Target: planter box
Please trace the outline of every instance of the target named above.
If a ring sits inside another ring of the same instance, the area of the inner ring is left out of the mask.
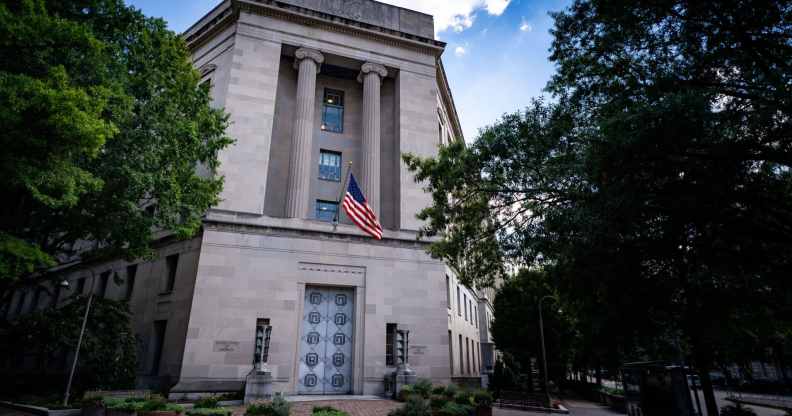
[[[476,416],[492,416],[493,412],[491,406],[481,406],[476,409]]]
[[[96,405],[92,405],[94,406],[87,406],[82,408],[81,411],[81,415],[84,416],[105,416],[106,412],[104,406]]]

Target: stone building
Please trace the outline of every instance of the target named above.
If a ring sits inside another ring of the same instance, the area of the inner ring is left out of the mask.
[[[158,260],[135,263],[118,262],[76,267],[69,273],[70,291],[129,300],[140,345],[139,385],[168,388],[172,394],[239,390],[257,361],[265,361],[273,376],[274,390],[290,394],[382,394],[385,375],[395,370],[394,332],[409,330],[409,363],[418,375],[439,383],[456,382],[478,384],[481,373],[492,368],[492,343],[488,330],[491,317],[491,294],[462,286],[444,263],[430,257],[416,237],[421,224],[415,215],[432,201],[399,158],[403,152],[431,156],[446,142],[464,139],[440,57],[446,45],[434,39],[433,16],[369,0],[225,0],[184,33],[195,64],[210,87],[214,106],[225,108],[232,118],[229,133],[236,143],[221,154],[221,172],[226,179],[221,203],[207,213],[201,235],[187,241],[162,240]],[[349,165],[384,228],[382,240],[374,240],[355,227],[341,211],[338,226],[332,223],[346,170]],[[20,313],[40,306],[30,304],[31,295],[19,293],[9,313]],[[61,299],[40,300],[40,305],[69,301],[65,291]]]

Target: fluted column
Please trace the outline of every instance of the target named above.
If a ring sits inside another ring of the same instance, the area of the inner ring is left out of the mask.
[[[363,113],[362,136],[362,160],[361,183],[365,197],[379,219],[380,213],[380,124],[380,100],[381,80],[388,75],[385,67],[379,64],[371,63],[363,63],[357,80],[363,83]]]
[[[308,214],[309,202],[309,191],[311,179],[311,158],[314,123],[314,114],[316,90],[316,77],[324,57],[319,51],[300,47],[295,53],[295,66],[298,70],[298,75],[294,124],[293,130],[286,204],[286,216],[294,218],[306,218]]]

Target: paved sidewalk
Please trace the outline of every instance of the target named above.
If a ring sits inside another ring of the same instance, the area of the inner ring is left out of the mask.
[[[570,416],[608,416],[619,415],[624,416],[623,413],[616,412],[607,408],[591,402],[576,400],[564,400],[564,404],[570,411]],[[546,416],[551,414],[543,412],[529,412],[511,409],[493,408],[493,416],[537,416],[541,415]]]

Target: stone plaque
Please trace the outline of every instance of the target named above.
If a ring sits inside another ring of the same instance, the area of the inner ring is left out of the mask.
[[[426,345],[410,345],[409,348],[409,353],[412,355],[424,355],[427,347]]]
[[[239,350],[239,342],[233,341],[215,341],[213,351],[216,352],[233,352]]]

